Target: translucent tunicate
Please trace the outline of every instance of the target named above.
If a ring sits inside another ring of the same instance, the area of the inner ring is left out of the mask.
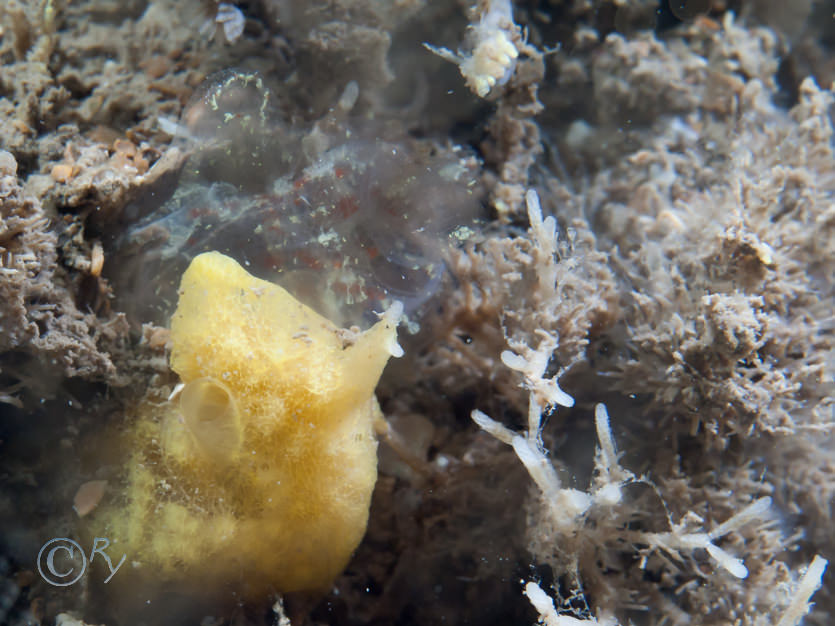
[[[176,299],[176,282],[194,255],[213,250],[229,255],[258,277],[281,284],[295,296],[338,324],[366,326],[395,299],[403,302],[408,313],[414,311],[436,291],[444,271],[443,253],[451,232],[463,224],[471,223],[481,207],[481,198],[474,192],[477,160],[452,148],[436,152],[412,140],[381,140],[368,128],[352,129],[326,124],[292,132],[266,114],[268,98],[255,105],[261,82],[226,75],[212,82],[183,114],[184,142],[193,144],[191,157],[178,187],[168,202],[151,210],[131,228],[117,246],[122,266],[120,293],[132,294],[124,306],[139,319],[165,323]],[[319,146],[313,154],[299,147]],[[234,113],[244,103],[243,114]]]
[[[669,5],[670,11],[678,18],[683,21],[689,20],[699,16],[707,14],[711,8],[711,4],[710,0],[670,0]]]
[[[227,182],[243,189],[254,191],[263,186],[263,181],[281,171],[287,159],[286,152],[293,148],[283,132],[283,125],[273,109],[272,95],[259,74],[226,69],[210,77],[196,90],[184,110],[179,124],[174,125],[172,146],[189,154],[189,159],[184,171],[183,184],[191,182]]]

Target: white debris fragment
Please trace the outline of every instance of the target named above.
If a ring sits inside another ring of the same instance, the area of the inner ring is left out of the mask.
[[[394,301],[384,313],[379,318],[385,319],[388,323],[397,326],[403,318],[404,310],[404,304],[400,301]],[[390,338],[387,344],[387,348],[390,355],[396,358],[402,357],[405,353],[402,347],[398,342],[396,334]]]

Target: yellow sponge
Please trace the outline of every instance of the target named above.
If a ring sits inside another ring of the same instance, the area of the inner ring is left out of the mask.
[[[188,580],[199,584],[243,580],[250,593],[324,589],[344,568],[365,531],[371,494],[376,480],[376,442],[372,424],[381,414],[373,391],[389,357],[401,353],[395,337],[399,311],[393,307],[372,329],[359,335],[343,331],[275,285],[253,277],[230,258],[217,252],[197,256],[182,277],[179,303],[171,323],[171,366],[184,383],[179,396],[161,405],[143,404],[131,435],[133,452],[123,501],[100,512],[105,534],[128,559],[157,580]]]

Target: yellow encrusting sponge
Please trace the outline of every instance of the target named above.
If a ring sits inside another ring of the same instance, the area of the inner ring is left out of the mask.
[[[182,278],[179,302],[171,324],[171,366],[184,383],[180,394],[161,406],[148,402],[141,406],[130,437],[133,449],[123,501],[104,508],[98,517],[107,537],[155,580],[186,580],[202,585],[243,579],[250,593],[324,589],[342,571],[365,532],[371,495],[376,479],[376,444],[372,423],[382,415],[373,392],[389,356],[402,354],[395,338],[400,309],[392,307],[372,329],[358,335],[343,331],[275,285],[253,277],[231,258],[215,252],[196,256]]]

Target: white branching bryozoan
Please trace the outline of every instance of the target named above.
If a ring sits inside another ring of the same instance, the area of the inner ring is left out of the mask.
[[[556,574],[573,576],[579,585],[589,584],[597,603],[592,617],[586,612],[579,615],[569,608],[556,608],[553,599],[534,582],[527,582],[523,591],[540,615],[540,622],[549,626],[617,625],[614,611],[620,606],[635,606],[619,597],[607,582],[607,572],[600,569],[621,561],[608,555],[632,549],[642,558],[635,561],[639,570],[660,567],[654,574],[694,577],[679,588],[698,583],[707,575],[702,562],[705,555],[715,564],[712,576],[725,577],[720,585],[739,585],[750,574],[742,558],[732,553],[751,534],[772,531],[777,522],[771,510],[772,500],[768,495],[752,501],[724,521],[711,524],[692,508],[677,519],[670,513],[661,490],[645,476],[637,476],[621,465],[606,406],[597,404],[593,416],[598,443],[591,485],[585,490],[565,488],[541,440],[542,411],[574,406],[574,399],[560,387],[559,380],[565,369],[549,374],[549,365],[560,341],[556,332],[539,329],[532,333],[540,338],[534,347],[530,339],[508,339],[508,349],[501,353],[502,364],[522,375],[520,384],[528,393],[527,429],[518,433],[476,409],[470,414],[478,426],[500,441],[511,446],[537,486],[540,496],[533,504],[532,550],[560,568]],[[557,229],[553,216],[543,217],[537,194],[530,190],[526,195],[529,217],[530,261],[551,271],[538,271],[539,290],[558,291]],[[809,599],[820,586],[827,561],[817,555],[780,608],[776,604],[772,612],[781,617],[778,626],[797,626],[810,609]],[[658,495],[667,511],[666,531],[647,531],[631,525],[636,516],[634,502],[625,498],[625,485],[646,484]],[[756,545],[750,556],[756,560]]]
[[[535,190],[529,189],[525,195],[527,212],[530,224],[530,234],[533,245],[533,254],[535,263],[541,270],[537,275],[540,290],[544,293],[552,292],[556,289],[557,275],[557,266],[555,262],[557,251],[557,242],[556,221],[553,215],[543,218],[539,197]]]
[[[771,503],[771,497],[764,497],[755,501],[710,532],[685,532],[685,525],[692,519],[686,519],[680,524],[674,526],[671,532],[663,533],[644,533],[644,540],[652,546],[663,549],[677,557],[682,553],[691,552],[696,549],[704,549],[716,563],[737,578],[744,578],[748,577],[748,571],[741,559],[734,557],[716,545],[713,541],[739,529],[743,526],[754,521],[760,522],[767,516]],[[695,521],[701,522],[700,518]],[[695,519],[694,513],[691,517]]]
[[[812,595],[819,589],[822,583],[822,578],[829,561],[816,554],[801,579],[790,604],[783,614],[776,626],[797,626],[811,608],[810,600]]]
[[[613,616],[606,615],[599,618],[583,619],[565,615],[559,615],[556,610],[553,601],[537,583],[531,581],[526,584],[523,592],[540,615],[540,622],[546,626],[617,626],[618,622]]]

